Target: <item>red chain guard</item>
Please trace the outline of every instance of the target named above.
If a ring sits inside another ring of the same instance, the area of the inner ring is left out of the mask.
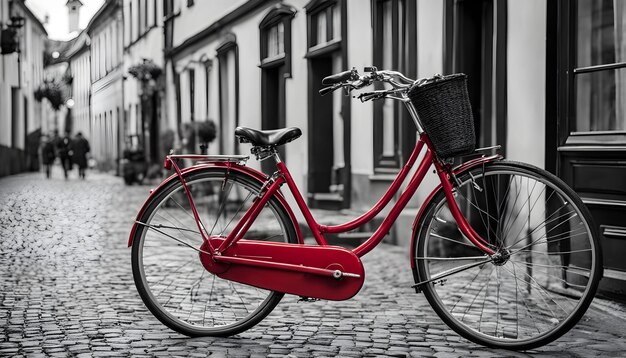
[[[307,297],[331,300],[346,300],[356,295],[364,283],[364,269],[360,260],[352,251],[336,246],[324,246],[278,243],[242,239],[227,249],[221,256],[251,259],[266,262],[287,264],[332,270],[339,270],[345,273],[356,274],[360,277],[350,277],[344,276],[339,279],[328,276],[295,271],[279,268],[250,266],[246,264],[216,262],[210,255],[200,252],[200,259],[204,267],[210,272],[221,278],[265,289]],[[223,240],[222,238],[211,238],[211,245],[215,248],[219,247]],[[200,249],[208,251],[208,246],[205,242]]]

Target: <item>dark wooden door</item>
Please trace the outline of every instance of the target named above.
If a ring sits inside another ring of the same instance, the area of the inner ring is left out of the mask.
[[[626,21],[626,8],[621,3],[608,0],[580,0],[576,2],[562,0],[548,3],[547,89],[546,126],[546,161],[548,169],[555,172],[578,193],[593,215],[600,235],[604,257],[604,277],[599,288],[607,294],[615,294],[626,298],[626,222],[626,111],[626,35],[622,30]]]
[[[311,101],[312,105],[310,109],[309,124],[309,164],[308,191],[313,194],[320,193],[329,193],[330,189],[333,164],[333,95],[320,96],[318,92],[322,87],[322,79],[332,73],[332,57],[327,57],[315,57],[309,61],[311,97]]]
[[[262,129],[275,129],[284,128],[286,124],[285,93],[285,65],[281,64],[276,66],[262,69]],[[277,170],[273,160],[266,160],[262,162],[262,168],[265,173],[270,174]],[[279,148],[279,154],[283,161],[286,161],[286,156],[285,145]]]

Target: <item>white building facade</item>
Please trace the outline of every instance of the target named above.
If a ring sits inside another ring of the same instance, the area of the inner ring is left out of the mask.
[[[79,36],[68,57],[70,71],[72,78],[71,88],[73,131],[76,133],[81,132],[83,135],[91,137],[91,63],[91,49],[90,45],[91,41],[86,32],[82,32]]]
[[[36,170],[38,167],[37,150],[39,138],[37,133],[41,133],[42,125],[41,121],[43,110],[41,104],[34,99],[34,92],[44,80],[44,52],[47,33],[42,24],[27,7],[22,0],[0,0],[0,30],[7,30],[13,25],[22,25],[15,28],[20,51],[9,54],[0,55],[0,156],[7,164],[0,168],[0,176],[11,174],[27,170]]]
[[[123,2],[124,32],[123,72],[125,77],[124,86],[124,107],[125,119],[122,131],[126,147],[141,146],[151,163],[161,163],[164,152],[160,141],[168,127],[162,128],[161,121],[163,111],[165,90],[163,85],[164,81],[163,26],[163,0],[128,0]],[[137,77],[132,74],[133,68],[141,70]]]
[[[91,20],[86,30],[91,40],[91,117],[90,130],[86,136],[91,141],[92,155],[97,162],[100,169],[107,170],[117,169],[123,145],[120,130],[123,119],[123,23],[122,0],[111,0],[106,2]]]

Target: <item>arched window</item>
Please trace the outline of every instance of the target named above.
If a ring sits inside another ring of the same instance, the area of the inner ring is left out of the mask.
[[[220,152],[228,154],[236,154],[236,143],[234,133],[235,128],[238,124],[239,85],[238,76],[238,49],[235,34],[227,34],[224,38],[223,44],[217,48],[217,55],[219,67],[219,96],[220,114],[219,133],[218,137],[220,146]]]
[[[260,53],[261,67],[266,67],[284,65],[286,68],[286,75],[290,77],[291,59],[291,21],[296,14],[296,10],[283,4],[279,4],[272,8],[259,24],[261,49]]]

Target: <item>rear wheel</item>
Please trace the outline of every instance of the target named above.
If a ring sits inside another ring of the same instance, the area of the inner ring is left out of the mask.
[[[420,221],[414,250],[419,281],[434,280],[421,286],[430,304],[442,319],[459,334],[476,343],[495,347],[521,350],[534,348],[549,343],[569,330],[582,316],[591,302],[602,274],[601,252],[595,227],[588,211],[578,196],[558,178],[538,168],[519,163],[497,162],[472,169],[458,176],[460,184],[455,193],[456,201],[470,224],[489,244],[497,254],[490,258],[472,245],[460,232],[450,212],[443,192],[439,192],[428,205]]]
[[[267,316],[278,303],[284,294],[221,279],[207,271],[202,265],[198,251],[203,242],[180,180],[174,180],[164,187],[152,198],[139,220],[132,247],[132,266],[135,283],[141,298],[149,309],[162,323],[179,332],[191,336],[226,336],[236,334],[250,328]],[[185,176],[186,184],[190,190],[205,230],[208,236],[227,236],[250,206],[260,191],[262,185],[255,179],[237,172],[219,168],[212,168]],[[278,200],[274,197],[267,203],[243,239],[297,243],[296,232],[290,217]]]

